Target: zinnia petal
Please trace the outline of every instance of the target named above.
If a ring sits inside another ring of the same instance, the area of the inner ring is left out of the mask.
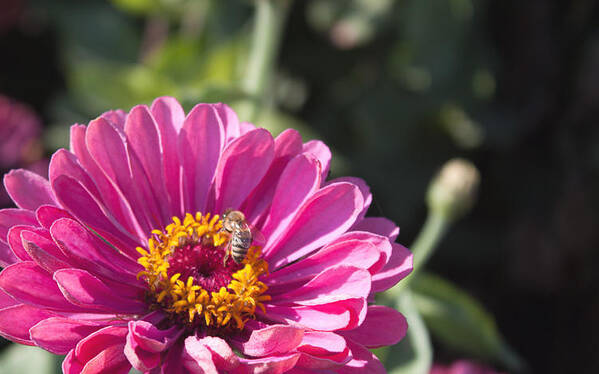
[[[267,251],[265,256],[272,265],[274,270],[307,254],[338,237],[352,225],[361,209],[362,203],[362,197],[357,187],[348,183],[336,183],[323,188],[318,191],[309,199],[303,205],[278,242],[272,244],[272,247],[267,244]]]
[[[366,347],[371,348],[375,348],[389,345],[393,345],[400,341],[405,336],[408,326],[405,317],[397,311],[389,307],[376,305],[369,306],[366,318],[362,324],[355,329],[341,332],[341,334]]]
[[[266,327],[253,329],[250,324],[249,327],[251,330],[249,338],[245,341],[241,342],[237,345],[244,354],[251,356],[258,357],[283,354],[293,350],[299,345],[302,340],[304,333],[304,329],[298,327],[286,325],[271,325]]]
[[[178,145],[179,157],[183,171],[183,200],[185,212],[205,211],[208,200],[208,195],[225,141],[225,134],[217,113],[213,106],[206,104],[197,104],[187,116],[178,137]]]
[[[55,314],[47,310],[31,306],[29,305],[19,304],[1,309],[0,310],[0,336],[18,343],[29,345],[34,345],[34,342],[30,338],[29,329],[41,321],[54,316]]]
[[[240,206],[247,196],[258,184],[268,169],[274,156],[274,141],[269,132],[261,128],[246,134],[232,141],[224,150],[215,173],[215,200],[213,210],[218,211],[223,211],[228,208]]]
[[[12,171],[5,175],[4,180],[4,184],[7,192],[20,209],[35,210],[42,205],[55,205],[56,203],[51,187],[47,180],[39,175],[30,171],[22,169]]]
[[[5,269],[0,274],[0,288],[11,296],[20,301],[36,307],[55,310],[76,311],[81,309],[66,300],[51,275],[31,261],[26,261],[11,265]]]
[[[313,140],[304,144],[303,148],[303,152],[311,154],[319,160],[322,167],[322,180],[325,180],[328,175],[330,167],[330,163],[332,156],[330,149],[321,141],[317,140]]]
[[[75,347],[77,343],[89,335],[107,326],[98,322],[75,320],[62,317],[52,317],[41,321],[32,327],[29,331],[31,339],[35,344],[55,354],[66,354]]]
[[[8,232],[12,226],[19,225],[28,225],[35,226],[37,223],[37,221],[34,213],[30,211],[19,209],[2,209],[0,212],[0,241],[7,243],[7,238]]]
[[[131,365],[124,354],[125,339],[127,332],[127,327],[121,326],[108,326],[91,334],[87,337],[79,342],[74,349],[70,351],[63,363],[63,371],[65,374],[86,373],[91,373],[95,374],[104,373],[128,373],[131,368]]]
[[[164,182],[167,190],[172,214],[179,216],[183,215],[181,204],[180,175],[180,167],[179,160],[177,156],[177,135],[183,125],[185,117],[184,111],[176,100],[170,97],[162,97],[155,100],[152,104],[151,111],[158,127],[160,142],[160,147],[162,151],[162,167],[164,175]],[[159,167],[157,164],[152,167]]]
[[[313,157],[302,154],[297,156],[291,160],[284,170],[276,186],[271,205],[270,211],[267,217],[264,225],[262,231],[268,238],[268,243],[272,243],[276,242],[291,222],[305,201],[320,187],[321,181],[321,167],[319,162]],[[288,193],[291,189],[294,193]],[[265,251],[268,252],[268,245]]]
[[[86,308],[122,314],[141,314],[147,310],[147,306],[141,301],[129,299],[115,295],[114,291],[100,280],[87,272],[79,269],[63,269],[54,273],[53,277],[66,299],[76,305]]]
[[[130,321],[128,325],[129,331],[124,352],[135,369],[142,371],[147,371],[160,365],[161,361],[161,353],[166,351],[176,343],[177,339],[183,331],[175,326],[165,330],[160,330],[151,323],[146,321]]]
[[[340,374],[356,374],[360,373],[381,374],[387,373],[382,364],[374,354],[359,344],[348,338],[347,343],[352,355],[352,360],[342,367],[336,370]]]

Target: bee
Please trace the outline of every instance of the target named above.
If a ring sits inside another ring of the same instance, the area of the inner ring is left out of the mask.
[[[237,210],[228,209],[223,213],[222,230],[228,233],[230,237],[226,247],[226,253],[224,259],[225,264],[230,255],[237,264],[242,262],[246,256],[249,249],[256,235],[261,235],[246,221],[245,216],[242,212]]]

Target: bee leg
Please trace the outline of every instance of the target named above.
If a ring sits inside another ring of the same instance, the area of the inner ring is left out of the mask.
[[[226,263],[229,257],[231,248],[230,244],[226,247],[225,251],[225,255],[223,261],[223,266],[226,266]]]

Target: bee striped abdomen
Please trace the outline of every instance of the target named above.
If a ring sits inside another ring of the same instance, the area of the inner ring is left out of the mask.
[[[229,253],[235,262],[239,264],[243,261],[253,241],[253,234],[248,224],[245,220],[244,214],[240,211],[228,209],[223,213],[223,230],[230,234],[230,238],[227,247],[227,254],[225,257],[225,263]]]
[[[231,254],[235,262],[241,263],[245,257],[251,245],[252,240],[252,236],[250,230],[236,230],[235,234],[231,237]]]

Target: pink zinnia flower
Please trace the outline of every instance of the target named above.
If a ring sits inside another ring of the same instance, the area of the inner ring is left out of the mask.
[[[0,169],[3,173],[9,169],[20,167],[25,167],[40,174],[47,175],[48,160],[42,160],[43,151],[40,139],[41,131],[41,122],[37,115],[28,106],[6,96],[0,95]],[[0,206],[8,206],[11,202],[4,188],[0,187]]]
[[[451,366],[444,366],[437,364],[434,365],[429,374],[502,374],[489,368],[469,361],[463,360],[454,362]]]
[[[35,113],[27,106],[5,96],[0,95],[0,168],[13,168],[20,165],[34,161],[40,158],[39,143],[39,139],[41,132],[41,124],[39,119]]]
[[[364,182],[354,177],[326,181],[331,153],[320,140],[303,143],[297,131],[287,130],[274,139],[269,132],[238,120],[234,111],[222,104],[199,104],[186,116],[174,98],[159,98],[150,107],[136,106],[127,114],[121,111],[107,112],[87,125],[72,126],[70,151],[61,149],[52,156],[48,180],[22,169],[5,176],[5,185],[19,209],[0,210],[0,263],[6,267],[0,275],[0,334],[16,342],[38,346],[57,354],[67,354],[62,366],[65,373],[127,373],[131,367],[149,373],[220,372],[244,373],[265,372],[385,372],[381,364],[367,348],[394,344],[404,336],[407,327],[404,317],[393,309],[373,304],[375,293],[389,289],[411,271],[411,253],[394,241],[400,230],[386,218],[364,218],[372,197]],[[224,254],[240,233],[223,230],[222,214],[229,208],[244,212],[247,222],[255,227],[254,243],[240,264]]]

